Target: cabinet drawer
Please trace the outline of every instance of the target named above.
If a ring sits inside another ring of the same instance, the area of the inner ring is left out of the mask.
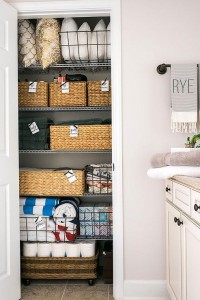
[[[191,217],[195,220],[200,223],[200,193],[192,190],[191,193]]]
[[[189,215],[190,215],[190,189],[182,185],[175,183],[173,183],[173,203],[183,211]]]
[[[165,194],[167,199],[172,202],[172,181],[170,180],[166,180],[165,185],[165,191],[166,193]]]

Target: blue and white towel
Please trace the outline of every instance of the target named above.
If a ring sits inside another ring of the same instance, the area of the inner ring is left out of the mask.
[[[34,215],[47,216],[51,216],[53,215],[55,210],[55,206],[51,206],[47,205],[45,206],[41,206],[37,205],[37,206],[24,205],[20,205],[19,207],[20,215]]]
[[[59,198],[44,198],[28,197],[20,197],[19,201],[19,205],[34,206],[48,206],[46,205],[51,206],[57,206],[55,205],[59,204]]]

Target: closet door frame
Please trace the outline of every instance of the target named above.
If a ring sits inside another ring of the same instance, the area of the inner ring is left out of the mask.
[[[112,89],[112,162],[114,167],[113,178],[113,246],[113,293],[115,300],[123,299],[124,271],[124,266],[123,221],[123,207],[122,164],[122,89],[121,84],[122,80],[121,73],[121,0],[79,0],[75,1],[71,0],[64,0],[66,1],[30,2],[11,3],[18,11],[18,16],[20,19],[27,18],[31,19],[45,17],[51,17],[55,18],[64,17],[81,17],[110,16],[111,20],[111,67]]]

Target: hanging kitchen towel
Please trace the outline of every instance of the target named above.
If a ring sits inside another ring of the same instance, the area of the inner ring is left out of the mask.
[[[171,115],[171,127],[173,132],[191,133],[197,131],[197,69],[197,64],[189,64],[185,65],[172,65],[171,68],[171,110],[172,108]]]

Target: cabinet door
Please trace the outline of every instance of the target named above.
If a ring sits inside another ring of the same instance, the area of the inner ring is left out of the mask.
[[[182,300],[181,297],[182,293],[181,292],[182,285],[181,287],[181,226],[178,226],[178,224],[177,220],[180,219],[180,212],[167,202],[166,207],[166,230],[167,264],[167,284],[168,290],[172,299],[175,300]]]
[[[184,216],[182,217],[183,225],[181,229],[182,231],[182,256],[183,276],[183,300],[200,300],[200,228],[198,227],[188,219]]]

